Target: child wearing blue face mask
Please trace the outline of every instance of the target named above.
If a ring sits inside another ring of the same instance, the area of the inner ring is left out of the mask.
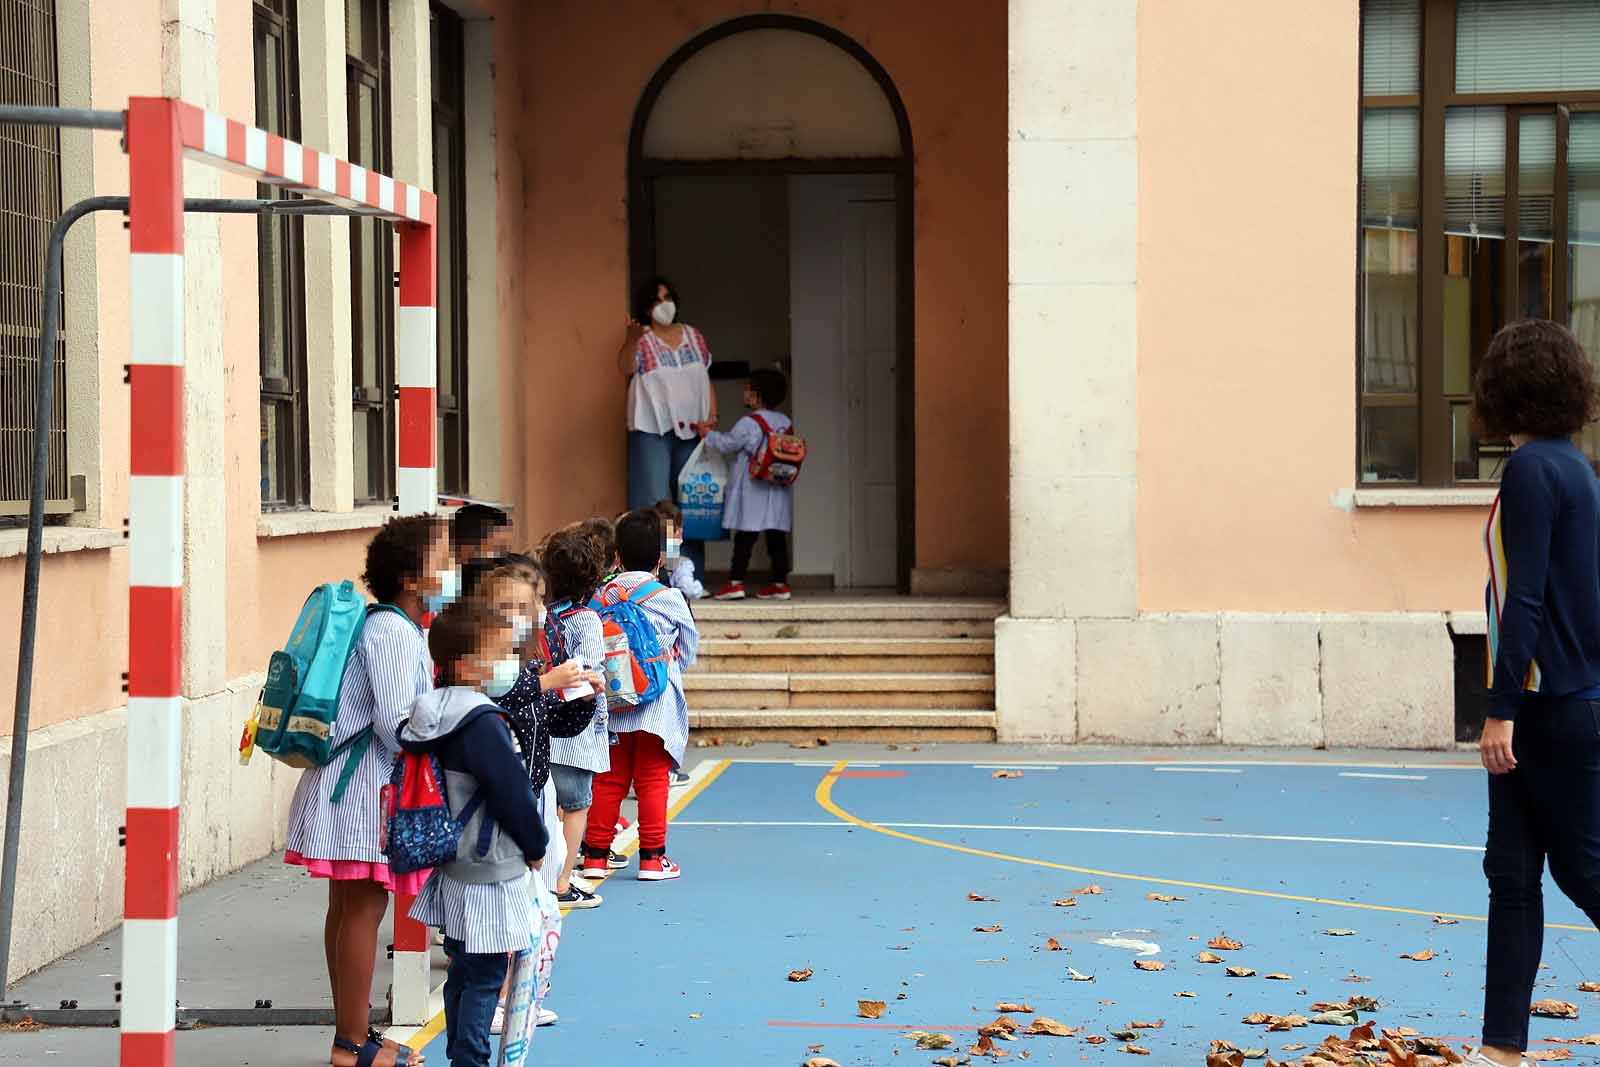
[[[434,754],[445,776],[447,803],[459,819],[476,797],[479,805],[465,822],[455,860],[432,872],[410,912],[412,918],[443,931],[450,964],[444,991],[448,1055],[451,1067],[488,1067],[492,1024],[508,967],[506,954],[527,948],[536,919],[527,884],[528,870],[541,868],[550,839],[504,709],[495,703],[514,685],[522,666],[513,649],[510,621],[480,601],[465,601],[446,608],[430,632],[429,643],[445,686],[417,699],[398,739],[406,752]]]
[[[343,676],[332,740],[336,745],[371,728],[370,741],[354,744],[345,758],[304,771],[295,792],[288,825],[285,863],[304,867],[314,877],[329,880],[326,950],[337,1025],[330,1062],[335,1067],[352,1067],[359,1062],[385,1067],[408,1062],[409,1053],[369,1031],[369,1006],[378,935],[391,892],[416,893],[427,874],[392,875],[379,840],[380,796],[398,750],[398,733],[416,699],[433,688],[433,667],[421,625],[430,604],[440,604],[454,575],[445,525],[429,516],[391,519],[368,545],[363,580],[374,599],[397,610],[372,612],[353,647]]]

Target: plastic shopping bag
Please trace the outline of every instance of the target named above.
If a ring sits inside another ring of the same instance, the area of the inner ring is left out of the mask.
[[[513,958],[498,1067],[523,1067],[532,1062],[530,1056],[539,1011],[549,991],[554,959],[561,938],[562,920],[558,901],[536,872],[529,880],[529,891],[536,903],[536,915],[529,948],[516,952]]]
[[[702,441],[684,465],[678,479],[678,501],[683,520],[683,536],[686,540],[713,541],[723,540],[726,536],[722,523],[724,499],[731,478],[728,459]]]

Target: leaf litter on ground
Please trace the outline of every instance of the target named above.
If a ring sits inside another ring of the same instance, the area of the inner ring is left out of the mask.
[[[1077,982],[1094,982],[1094,976],[1077,971],[1075,968],[1070,967],[1068,968],[1070,980]]]
[[[1035,1011],[1026,1001],[1020,1002],[1003,1001],[996,1004],[995,1010],[1004,1013],[1014,1013],[1031,1014]]]
[[[797,983],[807,981],[814,976],[811,968],[807,967],[806,968],[790,971],[787,977],[788,981]]]
[[[886,1003],[882,1001],[857,1000],[858,1009],[857,1016],[863,1018],[873,1020],[881,1018],[886,1010]]]
[[[993,771],[991,777],[994,779],[1014,779],[1023,777],[1024,772],[1020,770],[1006,769],[998,769]]]
[[[1133,966],[1138,970],[1150,972],[1156,972],[1165,970],[1166,964],[1162,961],[1146,959],[1136,959]]]
[[[1219,951],[1237,951],[1244,948],[1245,944],[1224,934],[1213,938],[1208,943],[1208,948]]]
[[[968,901],[975,902],[996,902],[996,898],[989,897],[975,892],[968,892],[967,897]]]
[[[1031,1035],[1044,1035],[1062,1037],[1070,1037],[1080,1032],[1081,1028],[1069,1027],[1052,1018],[1044,1016],[1039,1016],[1022,1032]]]
[[[1578,1009],[1574,1004],[1556,999],[1551,998],[1541,1000],[1533,1004],[1530,1010],[1532,1015],[1551,1018],[1570,1019],[1576,1019],[1580,1016]]]
[[[992,924],[990,925],[974,927],[974,932],[989,934],[1003,932],[1003,926],[999,924]]]
[[[1062,945],[1055,937],[1049,937],[1044,948],[1048,951],[1065,951]]]

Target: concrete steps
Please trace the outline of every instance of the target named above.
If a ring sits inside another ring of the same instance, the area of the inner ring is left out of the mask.
[[[994,620],[1005,608],[999,601],[821,596],[788,602],[699,603],[694,607],[702,636],[699,661],[686,678],[691,728],[698,736],[730,741],[810,741],[820,737],[836,741],[973,741],[994,739]]]

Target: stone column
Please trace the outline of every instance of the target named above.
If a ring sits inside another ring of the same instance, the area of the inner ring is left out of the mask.
[[[1137,394],[1136,390],[1137,146],[1136,96],[1137,4],[1132,0],[1101,0],[1063,5],[1055,0],[1009,0],[1010,590],[1010,612],[997,626],[999,736],[1004,740],[1071,741],[1077,739],[1077,644],[1079,619],[1132,619],[1138,612],[1136,518]]]

